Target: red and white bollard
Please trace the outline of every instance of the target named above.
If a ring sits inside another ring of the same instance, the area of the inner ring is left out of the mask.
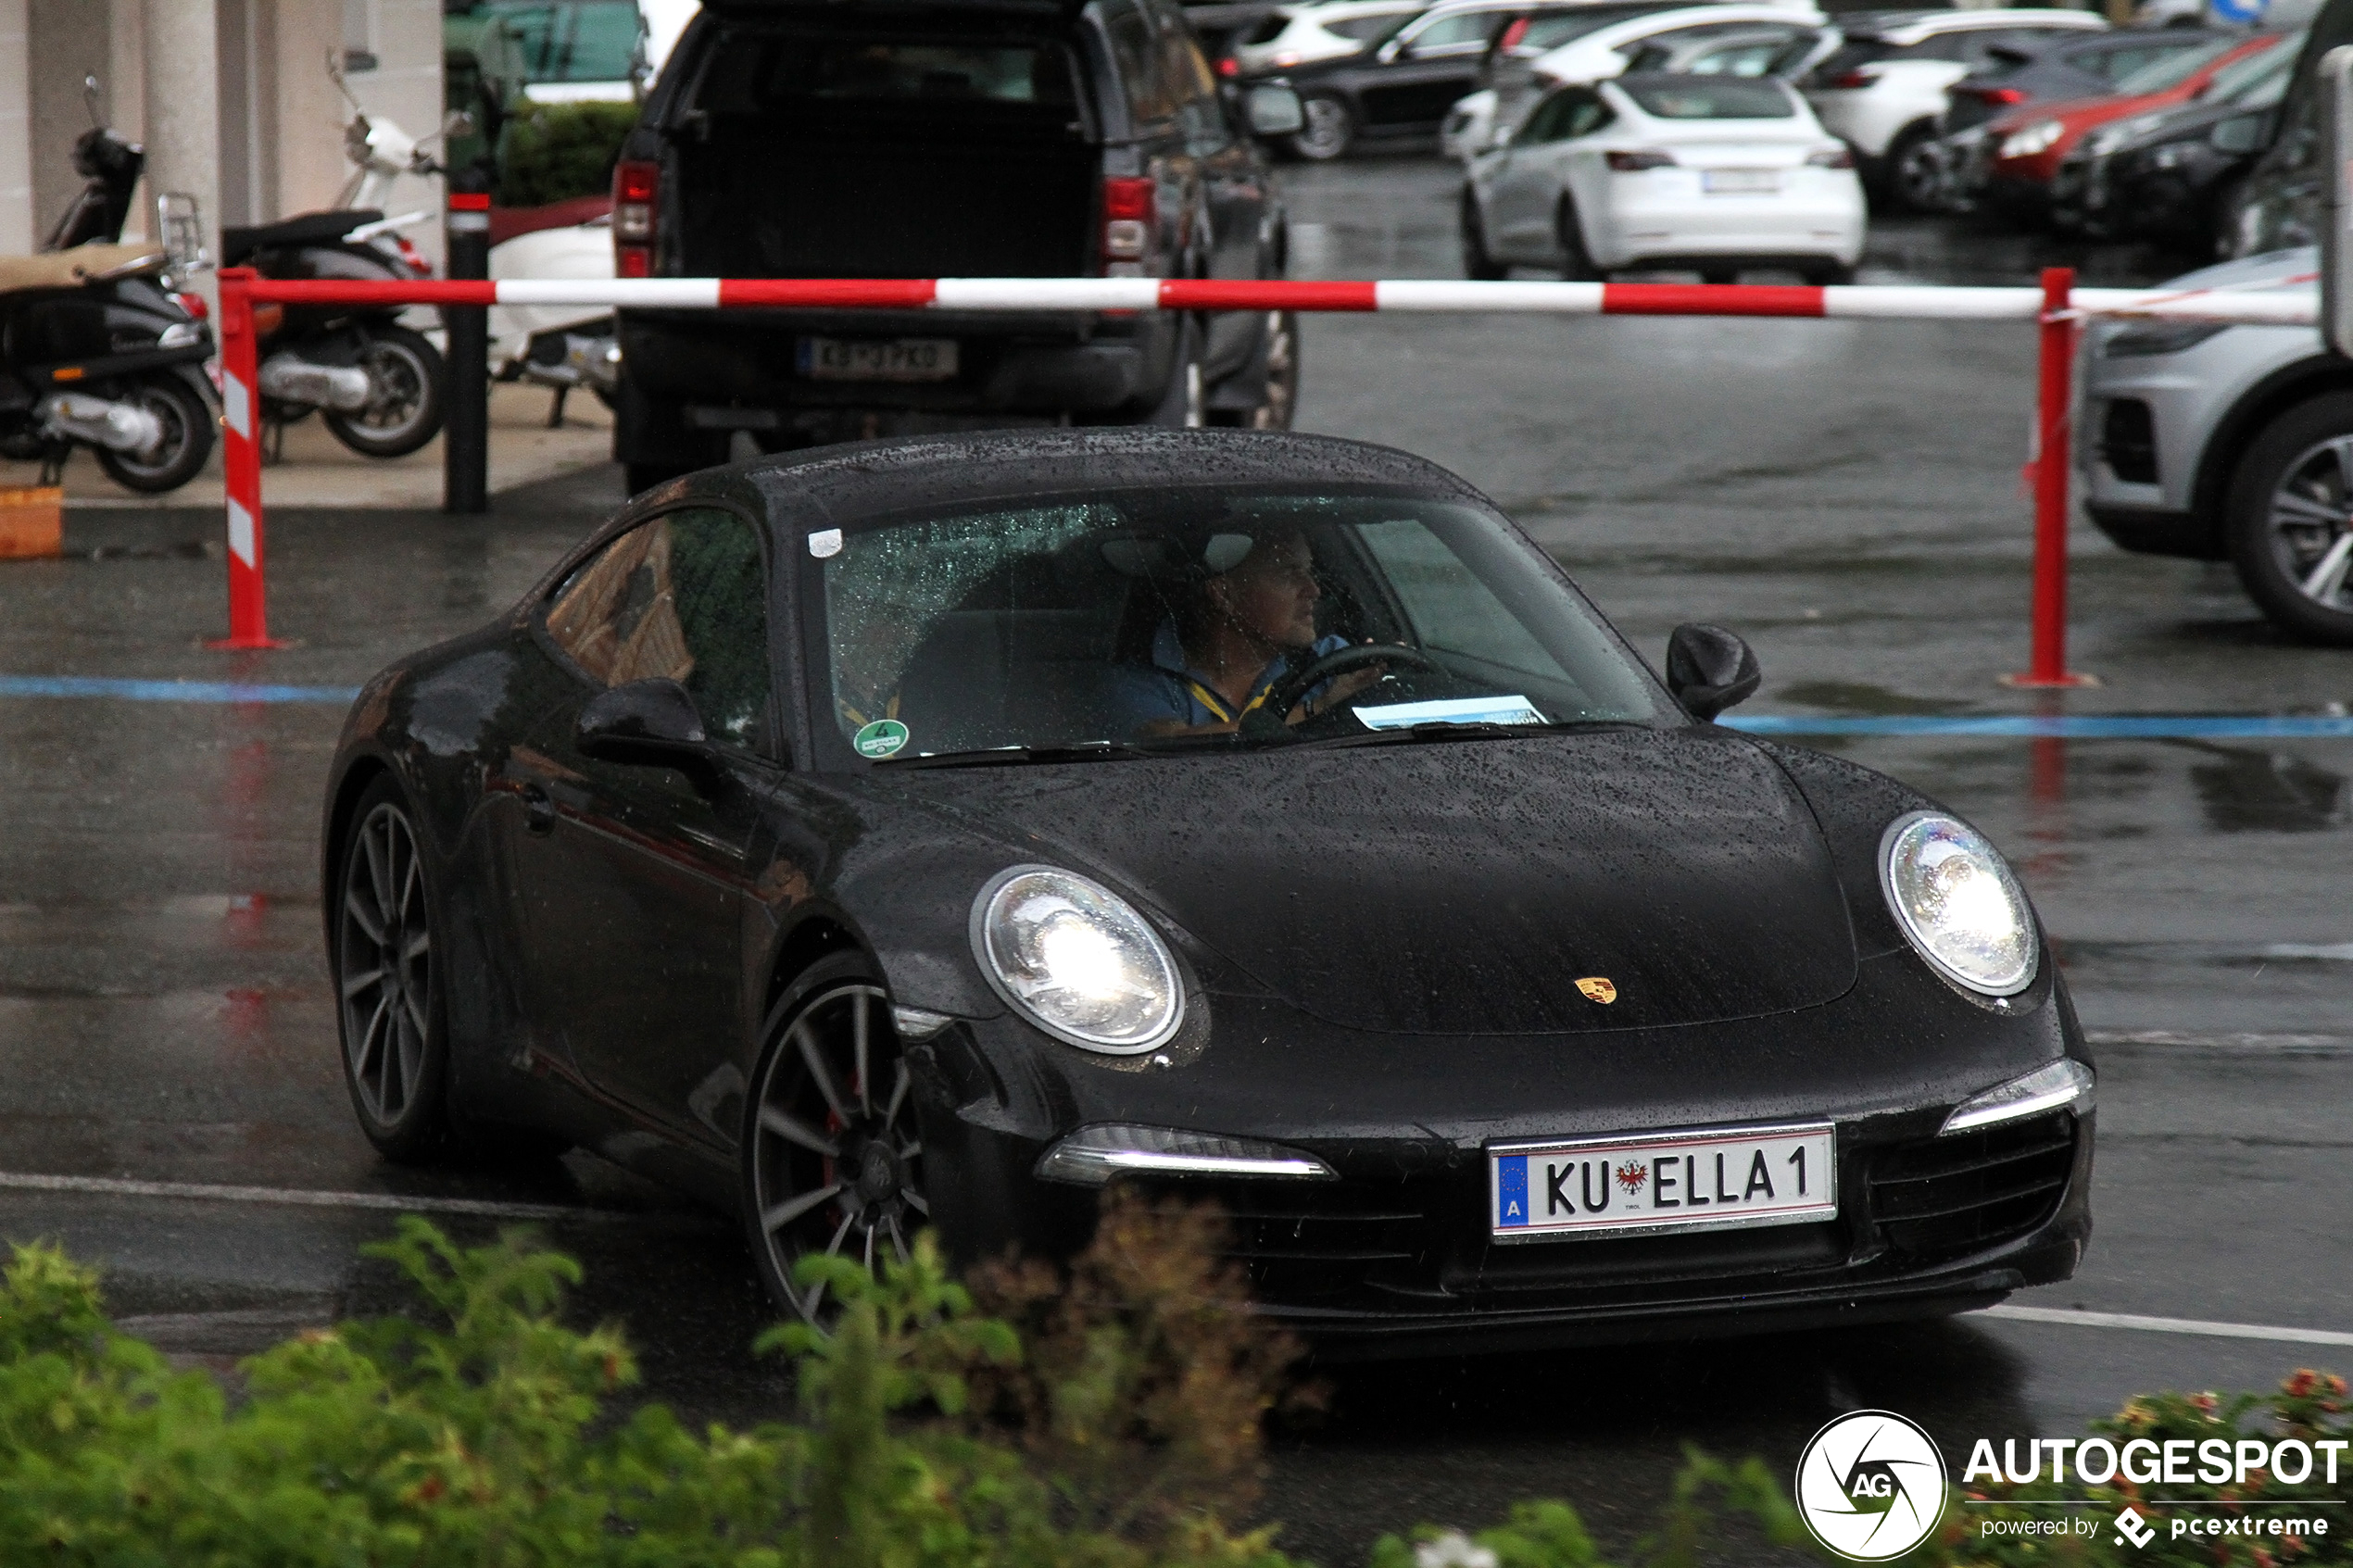
[[[268,636],[261,492],[261,412],[258,381],[258,347],[250,287],[258,275],[248,268],[231,268],[220,270],[219,324],[222,385],[230,634],[207,646],[226,650],[262,650],[286,646]]]
[[[2035,514],[2034,573],[2031,620],[2030,668],[2026,673],[2004,677],[2004,684],[2027,688],[2066,688],[2098,684],[2096,677],[2068,671],[2066,657],[2070,466],[2070,428],[2073,370],[2079,320],[2072,302],[2073,269],[2053,268],[2042,272],[2044,299],[2039,320],[2039,370],[2032,477]]]

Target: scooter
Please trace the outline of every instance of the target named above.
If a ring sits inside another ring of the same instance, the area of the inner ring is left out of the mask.
[[[213,447],[217,415],[203,366],[215,350],[210,333],[177,294],[165,269],[196,259],[169,257],[156,246],[86,244],[53,253],[0,261],[0,457],[41,461],[41,484],[56,484],[76,446],[93,448],[105,473],[128,489],[154,495],[176,489],[200,472]]]
[[[569,306],[498,306],[488,311],[489,363],[495,380],[543,385],[554,392],[547,428],[560,428],[570,391],[585,386],[610,406],[617,383],[620,359],[614,318],[609,307]],[[589,196],[538,207],[492,209],[491,279],[611,279],[614,275],[609,196]]]
[[[214,351],[200,296],[175,292],[166,267],[183,274],[202,265],[200,254],[118,244],[144,164],[144,150],[107,129],[98,107],[99,82],[87,75],[83,94],[94,125],[75,142],[71,161],[87,182],[33,257],[0,259],[0,457],[41,461],[40,483],[56,484],[76,446],[92,448],[105,472],[128,489],[153,494],[177,489],[202,470],[215,441],[216,411],[203,366]],[[184,237],[195,232],[193,202],[175,195],[157,199],[157,232]]]
[[[274,451],[285,426],[319,411],[332,434],[347,448],[365,456],[394,458],[418,450],[437,435],[445,420],[447,372],[443,356],[427,337],[399,322],[404,307],[269,306],[256,307],[255,323],[262,358],[258,369],[266,450]],[[398,231],[430,216],[422,211],[387,219],[380,205],[400,173],[440,173],[439,166],[391,121],[372,121],[355,105],[345,140],[346,156],[359,166],[333,210],[301,215],[270,225],[222,230],[223,262],[252,267],[264,277],[281,280],[410,281],[431,275],[430,264]]]

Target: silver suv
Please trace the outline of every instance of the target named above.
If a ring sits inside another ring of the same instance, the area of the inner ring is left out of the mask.
[[[2316,641],[2353,646],[2353,362],[2330,354],[2315,328],[2125,320],[2102,322],[2089,332],[2078,460],[2085,474],[2088,512],[2104,533],[2128,551],[2232,562],[2249,595],[2275,624]],[[2177,278],[2170,288],[2311,289],[2318,263],[2316,250],[2307,247],[2244,258]]]

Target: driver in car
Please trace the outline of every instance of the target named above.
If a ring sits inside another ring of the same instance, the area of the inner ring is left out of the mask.
[[[1239,562],[1185,585],[1152,639],[1150,664],[1124,666],[1117,698],[1118,712],[1133,734],[1151,735],[1234,733],[1247,715],[1264,706],[1277,684],[1291,671],[1350,645],[1339,634],[1317,635],[1315,610],[1323,592],[1315,575],[1312,547],[1303,531],[1260,535]],[[1325,710],[1379,679],[1385,671],[1377,666],[1340,675],[1306,693],[1284,719],[1293,725]]]

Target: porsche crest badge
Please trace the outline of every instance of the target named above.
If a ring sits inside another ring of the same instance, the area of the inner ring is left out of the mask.
[[[1618,990],[1608,977],[1596,976],[1578,979],[1575,983],[1578,988],[1586,997],[1594,1002],[1606,1005],[1616,1001]]]

